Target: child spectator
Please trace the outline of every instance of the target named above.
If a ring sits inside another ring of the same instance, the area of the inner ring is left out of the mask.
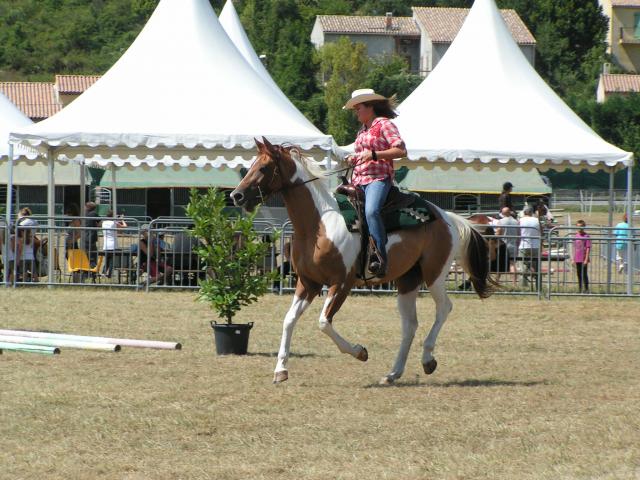
[[[584,220],[579,220],[575,223],[578,229],[573,244],[573,263],[575,264],[577,273],[580,292],[588,293],[589,291],[588,267],[591,248],[591,243],[590,236],[585,231],[586,224]]]

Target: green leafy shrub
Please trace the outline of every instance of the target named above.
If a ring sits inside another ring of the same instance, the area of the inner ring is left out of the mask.
[[[194,223],[192,234],[201,240],[196,252],[206,266],[207,274],[206,279],[200,282],[199,300],[209,304],[218,315],[229,323],[241,307],[251,304],[268,291],[270,284],[277,276],[277,271],[263,272],[258,268],[270,250],[270,243],[263,240],[253,228],[255,212],[245,217],[230,211],[225,207],[225,197],[223,192],[211,187],[205,194],[200,194],[193,188],[191,192],[190,201],[187,207],[187,215],[193,219]],[[277,234],[273,234],[274,242]]]

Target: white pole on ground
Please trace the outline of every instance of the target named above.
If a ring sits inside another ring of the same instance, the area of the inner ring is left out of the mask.
[[[87,342],[92,342],[116,344],[129,347],[164,349],[178,350],[182,348],[181,343],[160,341],[131,339],[90,336],[75,335],[69,334],[29,331],[0,329],[0,335],[9,336],[20,336],[32,338],[45,338],[67,340],[73,340]]]
[[[121,346],[117,344],[90,342],[75,340],[44,338],[34,338],[25,336],[7,335],[0,335],[0,342],[14,343],[45,346],[60,347],[91,350],[95,350],[111,352],[117,352],[121,350]]]

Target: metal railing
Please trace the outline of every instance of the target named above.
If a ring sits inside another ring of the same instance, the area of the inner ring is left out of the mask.
[[[48,227],[48,217],[36,217],[38,226],[17,229],[0,222],[0,247],[3,272],[7,286],[67,285],[128,288],[147,291],[157,289],[198,289],[198,281],[206,277],[206,268],[195,251],[200,240],[191,236],[192,221],[187,218],[160,218],[144,224],[134,218],[112,219],[125,221],[126,227],[108,229],[103,223],[99,226],[83,226],[82,222],[110,220],[104,218],[54,217],[54,227]],[[577,240],[575,227],[554,227],[543,233],[535,232],[530,237],[541,247],[533,249],[523,249],[521,240],[524,227],[512,226],[500,236],[490,231],[485,236],[493,252],[487,260],[492,275],[501,282],[497,295],[531,295],[549,299],[555,296],[599,295],[616,296],[640,296],[640,228],[628,229],[628,237],[616,236],[614,228],[586,227],[591,243],[590,261],[586,269],[576,266],[573,260],[574,245]],[[278,278],[272,283],[272,292],[280,294],[295,291],[297,279],[292,263],[294,230],[290,222],[282,224],[267,220],[259,220],[254,223],[255,230],[272,245],[268,253],[256,268],[260,271],[278,271]],[[455,261],[448,272],[447,289],[450,293],[473,294],[473,289],[465,272]],[[381,285],[356,287],[355,293],[393,293],[397,291],[394,282]],[[53,242],[53,276],[48,278],[48,241]],[[30,252],[32,247],[34,255],[16,262],[22,252]],[[25,234],[28,229],[34,241],[31,247]],[[105,244],[110,229],[115,242]],[[582,268],[582,278],[578,277],[577,268]],[[421,291],[428,292],[428,287],[422,284]],[[274,241],[277,232],[281,232],[278,241]],[[142,252],[141,245],[150,250]]]

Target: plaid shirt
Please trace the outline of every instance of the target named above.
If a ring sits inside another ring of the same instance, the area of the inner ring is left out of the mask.
[[[360,153],[364,151],[384,151],[394,147],[404,148],[404,143],[395,124],[387,118],[383,117],[376,117],[368,129],[363,126],[358,133],[355,143],[355,152]],[[371,160],[355,166],[351,180],[353,185],[366,185],[374,181],[389,178],[393,180],[394,172],[393,160],[389,159],[381,160]],[[360,159],[356,154],[350,162],[355,165]]]

